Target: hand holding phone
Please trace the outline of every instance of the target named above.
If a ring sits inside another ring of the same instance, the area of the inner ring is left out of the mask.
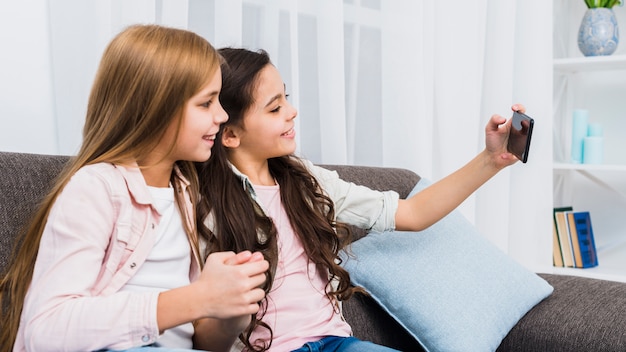
[[[514,155],[525,164],[527,162],[534,123],[534,119],[520,112],[516,111],[513,113],[511,127],[509,133],[507,150]]]

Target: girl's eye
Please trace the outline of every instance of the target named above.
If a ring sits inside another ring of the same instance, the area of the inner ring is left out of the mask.
[[[276,113],[280,111],[281,107],[280,105],[278,106],[274,109],[270,111],[272,113]],[[284,100],[287,100],[289,98],[289,94],[285,94],[284,96]]]
[[[211,101],[208,101],[202,104],[201,105],[202,107],[207,108],[211,105]]]

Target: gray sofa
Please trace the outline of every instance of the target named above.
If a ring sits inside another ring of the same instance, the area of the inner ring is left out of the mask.
[[[503,340],[497,351],[626,351],[626,284],[578,277],[540,274],[554,287],[554,293],[536,306],[522,318]],[[28,220],[31,212],[47,191],[69,157],[63,156],[0,152],[0,270],[4,270],[17,233]],[[355,336],[404,351],[422,351],[421,346],[375,303],[367,297],[360,295],[344,303],[344,313],[353,328]],[[380,190],[395,189],[403,198],[409,193],[420,177],[414,173],[405,169],[336,165],[324,165],[330,169],[337,170],[342,178]],[[355,231],[355,237],[364,236],[363,232]]]

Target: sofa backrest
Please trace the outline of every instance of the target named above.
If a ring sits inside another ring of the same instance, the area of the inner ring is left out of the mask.
[[[32,215],[38,204],[48,192],[57,177],[69,159],[69,156],[0,152],[0,272],[3,272],[7,264],[15,239]],[[321,165],[329,169],[336,170],[343,179],[375,189],[382,190],[395,189],[402,198],[406,197],[420,178],[414,173],[406,169],[375,167],[336,165]],[[365,233],[355,229],[355,238],[359,238]]]
[[[393,190],[399,193],[401,198],[406,198],[420,179],[416,173],[407,169],[400,168],[344,165],[329,165],[321,164],[322,167],[336,171],[342,179],[380,191]]]
[[[0,152],[0,269],[1,273],[6,265],[17,235],[23,228],[39,203],[50,189],[56,176],[59,175],[69,157],[65,156],[20,153]]]

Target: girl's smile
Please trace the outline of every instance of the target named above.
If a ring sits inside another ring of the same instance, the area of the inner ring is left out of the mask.
[[[206,141],[207,141],[210,146],[212,147],[214,145],[215,137],[216,139],[216,134],[212,134],[210,135],[204,135],[202,138]]]
[[[295,134],[296,134],[295,130],[292,126],[292,128],[280,135],[283,137],[291,138],[291,139],[295,138]]]

